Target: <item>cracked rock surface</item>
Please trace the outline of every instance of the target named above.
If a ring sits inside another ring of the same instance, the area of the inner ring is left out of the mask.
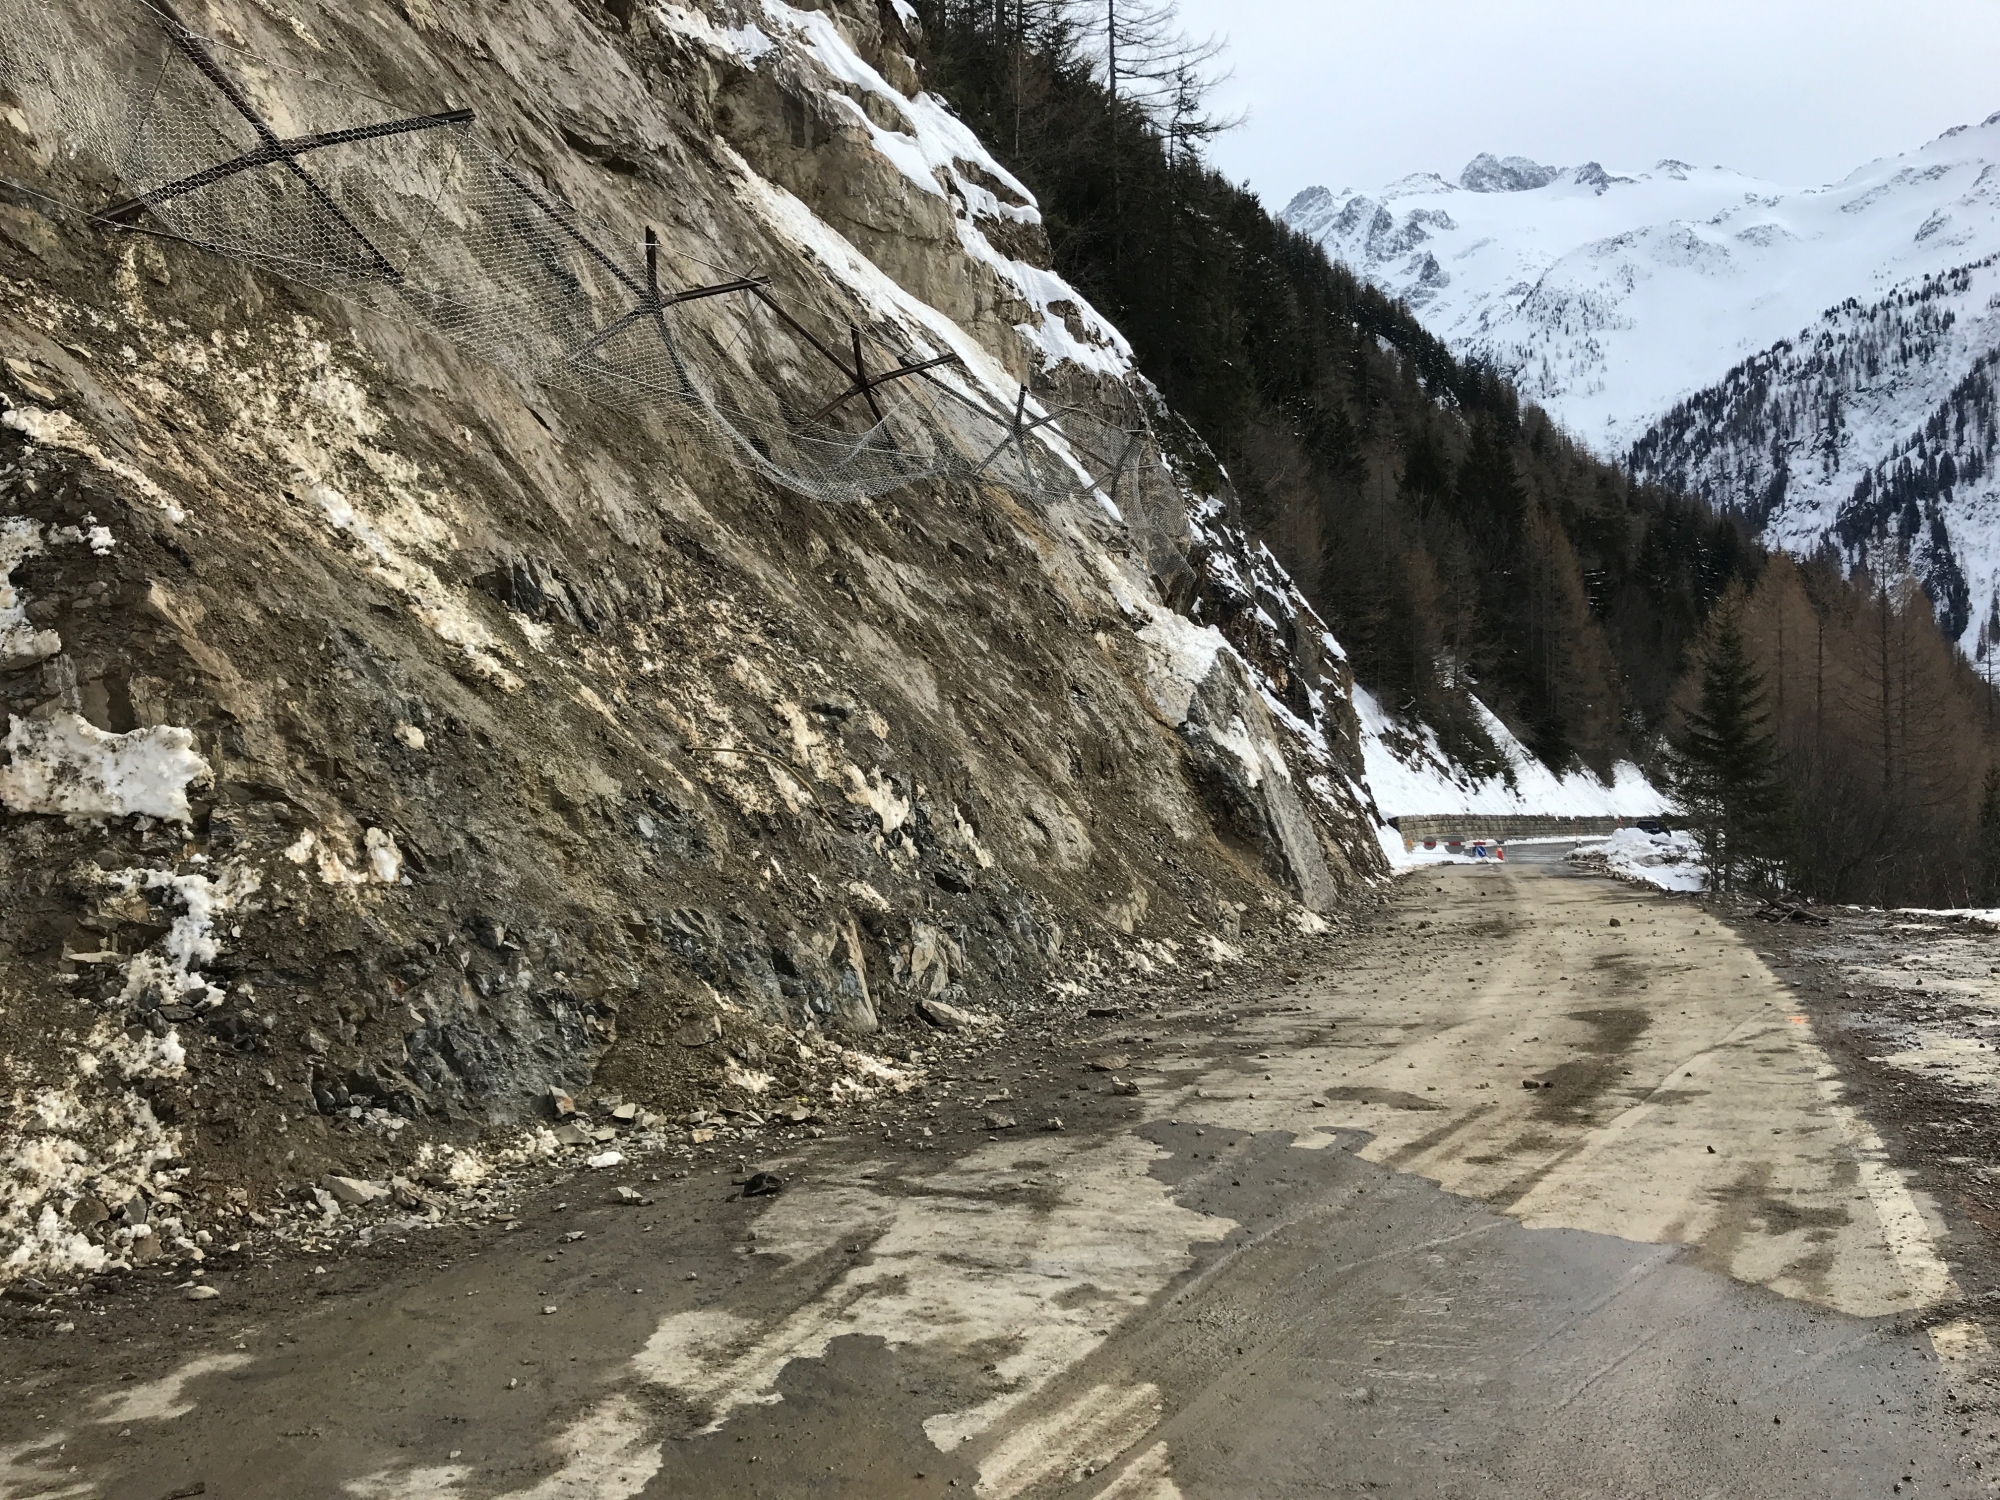
[[[24,193],[0,200],[0,563],[0,1060],[0,1277],[131,1266],[321,1213],[327,1176],[446,1192],[535,1160],[609,1150],[600,1129],[681,1139],[795,1128],[904,1088],[907,1050],[944,1026],[1080,1014],[1113,980],[1233,960],[1263,936],[1335,923],[1382,872],[1338,647],[1218,496],[1130,526],[1093,503],[1039,508],[999,489],[934,483],[838,508],[786,495],[663,419],[631,418],[516,379],[425,333],[182,244],[107,232]],[[1046,258],[1034,212],[988,190],[936,198],[893,170],[805,31],[752,60],[706,41],[691,12],[416,2],[366,28],[217,1],[208,23],[384,94],[467,97],[547,183],[658,223],[669,256],[773,269],[794,292],[868,322],[927,298],[1010,372],[1090,400],[1112,377],[1058,361],[1013,277]],[[0,112],[0,175],[93,203],[117,185]],[[914,102],[920,85],[887,7],[845,2],[813,13]],[[781,200],[858,247],[869,277],[804,253]],[[555,1097],[635,1111],[585,1130],[560,1116]],[[980,260],[965,224],[988,223],[1006,253]]]

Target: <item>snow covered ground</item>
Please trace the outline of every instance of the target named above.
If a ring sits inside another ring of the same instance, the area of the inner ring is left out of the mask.
[[[1706,889],[1707,873],[1694,837],[1684,830],[1650,834],[1636,828],[1625,828],[1606,839],[1579,847],[1568,856],[1574,861],[1635,882],[1652,885],[1666,891],[1696,893]]]
[[[2000,931],[2000,909],[1961,908],[1952,909],[1896,908],[1890,911],[1891,916],[1909,916],[1944,919],[1994,931]]]
[[[1401,724],[1390,717],[1371,693],[1357,685],[1354,700],[1362,728],[1362,744],[1367,780],[1384,817],[1462,814],[1639,818],[1656,816],[1667,810],[1667,799],[1634,764],[1619,763],[1609,784],[1586,772],[1554,773],[1533,756],[1495,715],[1478,705],[1484,727],[1507,759],[1513,775],[1477,780],[1448,759],[1428,726]]]

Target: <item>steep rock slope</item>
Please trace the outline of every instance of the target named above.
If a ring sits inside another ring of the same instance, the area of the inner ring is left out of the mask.
[[[1284,218],[1377,285],[1409,300],[1429,328],[1462,354],[1487,360],[1598,452],[1617,457],[1678,400],[1710,385],[1741,360],[1798,333],[1827,309],[1852,298],[1872,304],[1898,286],[1950,271],[2000,249],[2000,115],[1976,127],[1955,129],[1913,152],[1869,163],[1832,186],[1794,191],[1722,168],[1663,161],[1647,172],[1611,172],[1594,163],[1558,171],[1516,158],[1475,160],[1454,184],[1430,173],[1408,178],[1374,194],[1309,188],[1290,203]]]
[[[64,138],[25,94],[0,100],[0,275],[0,687],[8,728],[0,774],[1,1274],[169,1254],[328,1170],[477,1175],[496,1153],[552,1154],[550,1091],[627,1100],[640,1128],[673,1129],[691,1103],[746,1134],[910,1083],[913,1019],[1082,1006],[1096,985],[1168,964],[1229,962],[1260,923],[1312,927],[1381,869],[1343,658],[1272,559],[1246,544],[1225,498],[1178,499],[1163,484],[1130,516],[1089,492],[1049,499],[959,477],[829,506],[773,486],[750,458],[656,410],[615,410],[472,352],[427,321],[313,291],[248,262],[80,216],[143,188]],[[893,5],[548,7],[433,0],[359,13],[223,0],[182,14],[264,98],[284,101],[289,78],[332,78],[411,114],[461,106],[532,190],[657,239],[674,282],[760,273],[793,321],[760,330],[752,370],[776,383],[813,362],[812,339],[955,351],[954,381],[996,402],[1065,401],[1118,421],[1150,405],[1169,448],[1191,442],[1131,375],[1120,336],[1050,272],[1033,202],[921,86]],[[79,57],[133,25],[128,0],[88,0],[28,17],[65,28]],[[423,184],[383,179],[388,198],[420,202]]]

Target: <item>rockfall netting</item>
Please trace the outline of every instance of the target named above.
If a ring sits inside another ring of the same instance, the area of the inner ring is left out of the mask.
[[[97,202],[66,194],[63,205],[103,224],[169,236],[381,312],[416,318],[484,359],[623,413],[660,413],[793,492],[827,502],[871,496],[927,478],[988,481],[1044,502],[1096,494],[1140,529],[1180,509],[1174,484],[1137,400],[1118,422],[1041,404],[1022,390],[1011,404],[993,397],[946,348],[926,348],[893,324],[864,331],[751,273],[727,278],[674,260],[648,227],[590,223],[536,175],[485,142],[470,110],[445,109],[410,117],[358,91],[276,64],[197,31],[169,8],[133,0],[81,35],[69,12],[44,0],[0,0],[0,88],[26,119],[56,178],[104,189]]]

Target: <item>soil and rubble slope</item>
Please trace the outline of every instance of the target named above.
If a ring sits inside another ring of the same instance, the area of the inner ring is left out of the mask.
[[[473,1177],[491,1161],[562,1152],[557,1098],[625,1100],[631,1128],[680,1131],[694,1108],[725,1131],[811,1118],[909,1079],[907,1028],[1081,1010],[1106,975],[1238,958],[1259,929],[1316,930],[1381,872],[1344,659],[1267,552],[1246,542],[1227,498],[1189,493],[1179,514],[1125,519],[1086,499],[1046,507],[994,486],[933,482],[846,506],[794,497],[679,428],[525,382],[426,331],[162,237],[115,232],[58,205],[116,201],[116,174],[63,154],[34,117],[0,96],[0,546],[0,1155],[0,1277],[146,1260],[291,1201],[326,1175]],[[953,331],[989,372],[1110,408],[1147,397],[1118,335],[1051,272],[1037,213],[921,83],[893,5],[542,6],[438,0],[321,11],[283,0],[184,7],[189,26],[419,111],[466,103],[516,164],[565,196],[656,224],[670,264],[751,268],[863,326]],[[123,0],[77,0],[63,8],[81,37]]]

